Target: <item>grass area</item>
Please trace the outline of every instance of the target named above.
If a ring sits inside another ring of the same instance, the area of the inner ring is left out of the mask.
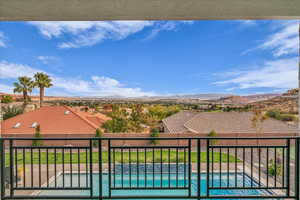
[[[210,157],[210,161],[212,161],[212,156],[215,163],[219,163],[221,158],[221,162],[227,163],[228,161],[231,163],[235,161],[235,157],[229,154],[229,159],[226,153],[222,153],[221,156],[219,152],[214,152],[213,157],[211,151],[209,155]],[[86,159],[89,163],[89,152],[87,156],[85,152],[81,152],[79,157],[77,152],[72,154],[72,163],[86,163]],[[139,152],[139,156],[138,160],[141,164],[145,162],[145,156],[148,163],[153,163],[153,152],[146,152]],[[154,151],[154,163],[161,163],[161,151]],[[48,152],[48,160],[49,164],[54,164],[55,160],[55,154],[52,152]],[[56,163],[59,164],[63,163],[62,153],[57,150],[56,157]],[[64,152],[64,163],[71,163],[71,154],[68,152]],[[33,152],[33,163],[38,165],[39,161],[39,156],[38,152]],[[41,163],[46,165],[47,161],[47,157],[46,152],[41,152]],[[162,158],[163,162],[168,163],[168,151],[162,151]],[[30,165],[31,161],[31,155],[28,151],[25,154],[25,163]],[[98,152],[93,152],[92,160],[94,164],[99,162],[98,157],[99,159]],[[108,160],[108,152],[102,152],[102,162],[107,164]],[[121,152],[115,152],[115,162],[120,164],[121,160]],[[129,161],[129,152],[123,152],[123,161],[128,164]],[[137,161],[137,152],[131,152],[131,162],[134,163]],[[171,151],[170,154],[171,162],[176,162],[176,151]],[[193,163],[197,162],[197,153],[192,151],[191,155],[191,159]],[[17,159],[19,164],[23,164],[23,154],[18,152]],[[184,162],[184,152],[178,152],[178,156],[179,162]],[[201,162],[206,162],[207,156],[206,152],[201,152]],[[9,164],[9,154],[6,154],[6,163]],[[186,160],[188,160],[188,154],[186,151]],[[238,158],[236,162],[241,162]],[[113,156],[111,156],[111,160],[113,161]],[[77,158],[80,157],[80,160]]]

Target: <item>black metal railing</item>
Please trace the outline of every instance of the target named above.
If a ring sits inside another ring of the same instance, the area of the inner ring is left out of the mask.
[[[299,161],[300,137],[248,138],[167,138],[38,138],[0,138],[1,190],[1,199],[175,199],[241,199],[246,198],[251,199],[266,198],[299,199],[299,184],[300,180],[299,173],[300,168]]]

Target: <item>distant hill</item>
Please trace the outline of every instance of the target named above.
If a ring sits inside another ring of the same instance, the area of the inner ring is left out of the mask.
[[[253,102],[248,105],[250,105],[258,109],[264,110],[266,111],[272,109],[276,109],[282,112],[286,113],[297,114],[298,112],[298,89],[291,89],[293,90],[288,90],[288,91],[279,96],[273,97],[273,98],[261,101]]]

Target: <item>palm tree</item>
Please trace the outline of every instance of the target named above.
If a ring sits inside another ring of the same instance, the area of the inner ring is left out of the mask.
[[[35,81],[35,86],[37,86],[40,90],[40,107],[42,107],[43,103],[44,94],[45,90],[45,88],[49,88],[49,87],[53,86],[52,81],[52,79],[50,79],[49,75],[39,72],[34,75]]]
[[[34,87],[34,82],[30,77],[22,76],[23,77],[19,77],[18,80],[20,82],[15,82],[14,85],[14,93],[22,93],[23,95],[24,105],[26,105],[29,98],[28,95],[28,93],[31,93]]]

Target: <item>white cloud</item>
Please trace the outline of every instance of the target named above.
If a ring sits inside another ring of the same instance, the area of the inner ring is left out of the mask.
[[[117,96],[130,97],[153,96],[157,94],[153,92],[144,91],[140,88],[133,88],[127,87],[121,83],[117,80],[109,77],[101,76],[93,76],[88,80],[84,80],[80,78],[61,77],[54,74],[48,73],[53,80],[53,88],[46,91],[50,91],[49,94],[64,94],[70,96]],[[5,61],[0,61],[0,80],[15,79],[21,76],[27,76],[32,77],[37,72],[41,72],[43,71],[26,65],[19,64],[9,63]],[[0,91],[12,92],[12,87],[6,85],[0,84]]]
[[[13,93],[13,87],[8,85],[2,84],[0,84],[0,92],[7,93]]]
[[[53,79],[55,87],[63,89],[70,94],[78,96],[117,96],[130,97],[153,96],[157,93],[144,91],[140,88],[132,88],[126,87],[117,80],[109,77],[99,76],[92,76],[90,80],[75,79],[54,77]]]
[[[167,22],[145,21],[104,21],[96,22],[98,21],[82,22],[30,22],[28,23],[38,28],[41,34],[50,39],[53,38],[63,38],[63,36],[67,34],[71,39],[63,42],[58,45],[59,48],[78,48],[86,46],[92,46],[105,40],[121,40],[131,35],[141,31],[147,27],[154,27],[154,32],[149,34],[155,36],[159,32],[163,30],[169,31],[174,30],[177,25],[181,23],[187,24],[191,24],[192,22],[183,21],[181,22]]]
[[[165,22],[157,22],[154,26],[150,33],[146,38],[146,40],[151,39],[157,36],[160,32],[165,31],[175,31],[179,24],[193,24],[193,21],[169,21]]]
[[[6,47],[6,38],[3,32],[0,32],[0,47]]]
[[[259,46],[260,49],[264,49],[271,50],[273,55],[273,56],[277,57],[290,54],[294,54],[298,53],[299,47],[299,35],[298,31],[299,27],[299,22],[297,21],[288,21],[284,22],[281,22],[274,26],[273,27],[274,30],[272,34],[266,38],[262,45]]]
[[[39,56],[36,58],[44,64],[48,64],[53,61],[58,60],[53,56]]]
[[[272,61],[267,61],[261,65],[256,67],[251,70],[240,71],[238,72],[236,71],[231,74],[227,73],[228,77],[227,80],[215,82],[216,85],[223,86],[230,86],[229,90],[239,89],[258,88],[263,88],[284,89],[293,88],[297,87],[298,81],[298,60],[297,56],[292,58],[284,59],[279,59]]]
[[[0,61],[0,79],[5,79],[16,78],[20,76],[27,76],[31,77],[37,72],[42,72],[42,70],[36,69],[26,65],[11,63],[4,61]]]
[[[245,26],[252,26],[257,24],[255,20],[236,20],[237,22]]]

